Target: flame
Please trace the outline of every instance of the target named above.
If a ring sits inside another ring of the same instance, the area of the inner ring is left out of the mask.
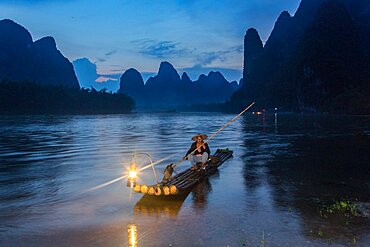
[[[137,176],[137,171],[135,170],[130,170],[129,173],[129,175],[128,175],[130,179],[135,179]]]

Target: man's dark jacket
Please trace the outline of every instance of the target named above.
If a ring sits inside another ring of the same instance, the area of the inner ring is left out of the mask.
[[[205,148],[201,147],[201,151],[200,152],[197,150],[196,149],[197,147],[197,142],[193,142],[189,150],[188,151],[185,156],[189,155],[189,154],[195,150],[197,151],[194,152],[193,154],[195,155],[200,154],[204,154],[202,153],[207,152],[210,156],[210,151],[209,147],[207,143],[204,144]]]

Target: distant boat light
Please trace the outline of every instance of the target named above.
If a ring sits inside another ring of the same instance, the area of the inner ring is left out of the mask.
[[[260,111],[257,112],[252,112],[253,115],[262,115],[264,113]]]

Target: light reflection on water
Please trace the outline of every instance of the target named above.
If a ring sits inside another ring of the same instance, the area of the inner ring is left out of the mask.
[[[128,244],[129,242],[128,246],[131,247],[137,247],[138,245],[138,239],[137,226],[134,224],[128,224]]]
[[[359,117],[298,116],[294,115],[246,116],[233,123],[210,143],[211,150],[229,147],[234,151],[234,157],[220,167],[220,171],[194,188],[188,197],[172,202],[154,201],[126,189],[126,179],[90,193],[81,192],[123,175],[134,152],[149,152],[155,161],[175,153],[180,154],[157,167],[160,172],[168,162],[177,162],[188,149],[193,135],[201,132],[211,134],[230,120],[233,116],[228,114],[196,113],[145,114],[94,116],[13,116],[0,118],[0,245],[27,245],[31,239],[36,245],[95,245],[126,246],[130,244],[130,226],[136,226],[138,246],[158,246],[171,244],[175,246],[192,245],[206,246],[247,245],[253,246],[260,245],[263,233],[266,245],[324,245],[329,243],[348,244],[355,237],[358,244],[370,243],[368,222],[353,220],[348,224],[337,218],[327,220],[321,219],[316,209],[323,203],[345,197],[352,200],[367,201],[370,197],[369,152],[369,118]],[[148,170],[140,174],[139,183],[155,183],[153,174]],[[189,163],[182,163],[179,168],[184,169]],[[324,236],[318,236],[318,231],[322,231]]]

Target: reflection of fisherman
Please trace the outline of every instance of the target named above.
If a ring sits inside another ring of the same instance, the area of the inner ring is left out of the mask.
[[[212,191],[211,183],[210,183],[209,179],[205,179],[196,185],[192,191],[193,201],[195,203],[196,203],[198,208],[203,208],[206,206],[209,192]]]
[[[210,154],[210,150],[208,144],[203,142],[207,137],[207,135],[203,134],[198,134],[191,139],[195,141],[191,146],[184,158],[184,159],[188,159],[191,163],[192,164],[192,168],[194,171],[197,167],[197,163],[201,163],[202,165],[207,162],[208,158]]]

